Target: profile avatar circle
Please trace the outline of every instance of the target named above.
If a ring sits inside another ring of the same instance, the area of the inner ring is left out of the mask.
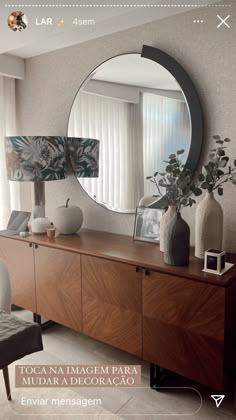
[[[26,15],[23,12],[19,11],[15,11],[11,13],[8,18],[8,24],[9,28],[13,30],[15,32],[19,32],[26,28],[28,24],[28,20]]]

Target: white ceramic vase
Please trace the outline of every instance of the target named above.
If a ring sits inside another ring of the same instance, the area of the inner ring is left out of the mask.
[[[169,206],[167,210],[162,216],[160,220],[160,250],[161,252],[165,252],[167,243],[166,231],[166,227],[171,220],[173,219],[176,214],[176,207],[174,206]]]
[[[220,250],[222,249],[223,229],[223,211],[221,206],[217,200],[215,200],[213,192],[209,193],[207,192],[205,197],[198,205],[196,209],[195,234],[195,255],[197,258],[204,259],[204,254],[207,249],[212,248]]]

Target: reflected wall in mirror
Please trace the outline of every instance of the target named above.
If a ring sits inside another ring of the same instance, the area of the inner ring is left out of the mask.
[[[164,160],[171,154],[180,149],[185,149],[184,161],[187,160],[191,144],[192,132],[191,116],[185,96],[179,84],[173,75],[164,67],[156,62],[133,53],[116,56],[105,62],[95,69],[89,76],[78,91],[71,110],[68,127],[68,136],[95,138],[100,140],[100,170],[99,177],[95,179],[78,178],[80,183],[89,196],[98,203],[111,210],[124,213],[134,213],[142,197],[157,194],[157,189],[146,177],[153,174],[156,170],[161,171],[165,168]]]

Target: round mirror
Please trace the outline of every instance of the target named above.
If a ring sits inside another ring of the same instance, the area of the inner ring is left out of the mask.
[[[77,93],[71,109],[68,127],[68,136],[89,138],[99,140],[100,147],[99,154],[99,176],[95,178],[78,178],[79,182],[90,197],[103,206],[111,210],[124,213],[134,213],[136,208],[143,197],[149,197],[157,194],[156,186],[145,178],[151,175],[156,171],[163,171],[166,165],[163,161],[178,150],[184,149],[183,161],[193,171],[200,155],[202,127],[200,106],[192,83],[184,71],[175,60],[161,51],[151,47],[144,47],[141,54],[125,54],[114,57],[103,63],[90,74],[82,85]],[[164,205],[161,199],[153,205],[160,208]]]

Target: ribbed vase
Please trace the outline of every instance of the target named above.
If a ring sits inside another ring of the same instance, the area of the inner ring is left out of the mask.
[[[160,220],[160,251],[163,252],[165,251],[167,243],[166,234],[166,227],[171,220],[173,219],[176,214],[176,207],[174,206],[169,206],[167,210],[162,216]]]
[[[178,212],[174,217],[169,223],[166,229],[166,233],[167,243],[166,249],[164,253],[164,262],[169,265],[184,266],[189,264],[190,244],[190,230],[189,226],[182,218],[180,213]]]
[[[215,200],[213,192],[207,193],[205,197],[198,205],[196,210],[195,233],[195,255],[197,258],[204,259],[204,254],[207,249],[212,248],[220,250],[222,249],[223,229],[223,211],[221,206],[217,200]]]

